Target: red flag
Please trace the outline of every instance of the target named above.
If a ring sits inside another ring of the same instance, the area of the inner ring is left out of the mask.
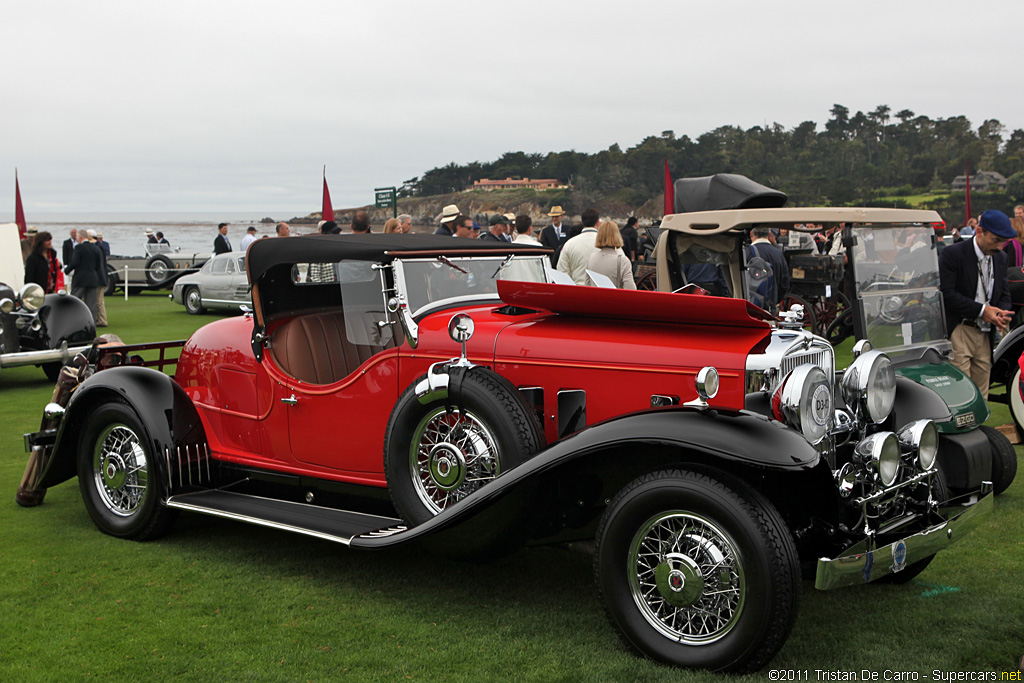
[[[17,176],[17,169],[16,172],[16,187],[15,210],[15,221],[19,229],[19,239],[24,239],[26,234],[26,222],[23,209],[22,202],[20,195],[20,189]]]
[[[964,226],[968,225],[972,216],[971,201],[970,179],[969,160],[966,165],[966,192],[965,215]]]
[[[675,213],[674,204],[674,187],[667,159],[664,162],[664,201],[663,214],[667,215]]]
[[[333,221],[334,217],[332,205],[324,168],[323,185],[323,191],[321,219],[325,221]]]

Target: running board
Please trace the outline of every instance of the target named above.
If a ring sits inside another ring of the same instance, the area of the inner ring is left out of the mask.
[[[391,536],[405,531],[407,527],[402,520],[361,513],[218,490],[206,490],[171,496],[166,503],[167,507],[220,517],[310,536],[347,545],[356,536]]]

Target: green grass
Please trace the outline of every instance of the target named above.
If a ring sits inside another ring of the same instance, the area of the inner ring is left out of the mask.
[[[633,656],[622,646],[607,623],[594,588],[589,556],[548,548],[524,550],[494,565],[466,565],[439,559],[412,547],[375,553],[198,515],[182,515],[171,535],[151,543],[125,542],[103,535],[91,524],[73,480],[51,489],[42,507],[22,510],[12,500],[26,460],[20,434],[36,429],[51,388],[38,368],[20,368],[0,375],[0,495],[0,677],[0,681],[324,681],[349,680],[696,681],[767,680],[767,671],[746,678],[681,672]],[[996,502],[995,511],[969,538],[938,557],[914,583],[904,586],[873,585],[824,593],[804,581],[795,631],[769,668],[813,670],[932,671],[1003,671],[1014,667],[1024,651],[1024,598],[1020,559],[1024,554],[1023,476]],[[180,338],[216,316],[191,316],[161,296],[107,300],[111,329],[130,343]],[[1010,421],[1005,406],[993,405],[992,425]]]

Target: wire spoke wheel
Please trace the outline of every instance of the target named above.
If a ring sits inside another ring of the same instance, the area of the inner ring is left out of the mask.
[[[101,433],[93,451],[92,466],[94,483],[101,502],[114,515],[125,517],[132,515],[143,505],[147,491],[149,474],[147,458],[137,434],[124,424],[112,424]]]
[[[500,472],[496,440],[484,424],[471,412],[447,411],[442,407],[428,412],[419,423],[410,450],[410,464],[415,490],[422,503],[435,513],[441,512],[495,478]]]
[[[648,622],[662,634],[681,643],[698,644],[713,642],[730,631],[742,613],[745,591],[744,571],[733,543],[719,527],[700,516],[679,511],[654,516],[639,529],[631,545],[629,555],[631,589],[634,600]]]

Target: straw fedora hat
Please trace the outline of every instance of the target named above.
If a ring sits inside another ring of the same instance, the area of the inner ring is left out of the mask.
[[[459,209],[456,205],[452,204],[444,207],[442,213],[441,223],[446,223],[454,220],[460,213]]]
[[[557,206],[553,206],[547,215],[550,217],[554,217],[561,216],[565,215],[565,212],[560,205],[555,205]]]

